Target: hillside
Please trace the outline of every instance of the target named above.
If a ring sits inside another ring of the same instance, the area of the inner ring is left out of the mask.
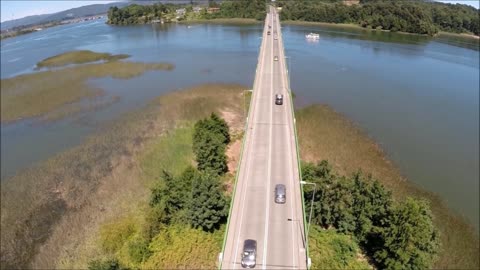
[[[30,25],[41,24],[49,22],[60,21],[64,19],[71,19],[93,15],[102,14],[107,12],[109,8],[115,6],[122,7],[126,6],[130,4],[129,2],[113,2],[115,3],[101,4],[96,4],[90,5],[74,8],[59,12],[51,14],[35,15],[13,20],[7,21],[1,23],[1,30],[11,29],[11,28]]]

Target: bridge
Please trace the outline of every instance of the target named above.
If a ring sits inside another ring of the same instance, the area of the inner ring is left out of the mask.
[[[247,120],[240,163],[227,227],[227,231],[222,252],[219,257],[221,269],[235,269],[242,268],[241,262],[244,240],[251,239],[257,241],[256,260],[255,268],[268,269],[307,269],[307,254],[302,190],[299,173],[299,158],[296,140],[295,121],[286,65],[281,29],[278,15],[274,7],[269,8],[265,21],[251,103]],[[279,204],[274,202],[274,189],[277,184],[283,184],[286,188],[286,204]],[[275,105],[275,94],[283,94],[283,105]]]

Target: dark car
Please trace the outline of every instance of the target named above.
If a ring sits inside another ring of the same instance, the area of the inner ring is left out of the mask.
[[[279,94],[276,94],[275,97],[275,104],[278,105],[282,105],[283,103],[283,95]]]
[[[267,35],[270,35],[272,33],[269,31],[267,31]]]
[[[243,268],[254,268],[256,265],[256,254],[257,244],[256,240],[248,239],[247,238],[244,242],[243,251],[242,253],[241,264]]]
[[[286,201],[286,189],[285,185],[281,184],[277,184],[275,187],[275,203],[284,204]]]

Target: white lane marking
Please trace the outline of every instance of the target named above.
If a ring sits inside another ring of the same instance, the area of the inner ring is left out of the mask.
[[[292,195],[290,196],[290,200],[291,216],[293,220],[297,219],[294,213],[294,205],[296,205],[296,201],[294,199],[295,189],[294,180],[295,176],[293,168],[295,167],[294,160],[292,154],[291,137],[290,129],[290,125],[285,125],[286,132],[288,135],[288,151],[289,155],[287,156],[292,156],[291,160],[292,162],[292,166],[288,166],[289,168],[291,187],[291,191]],[[296,268],[296,262],[297,264],[296,256],[295,247],[297,247],[295,240],[295,235],[294,222],[291,223],[292,243],[292,250],[293,268]],[[287,92],[289,102],[294,102],[290,98],[287,87],[286,81],[286,77],[284,76],[284,72],[281,73],[282,76],[283,88],[285,92]],[[281,33],[281,28],[280,30],[279,41],[281,54],[284,56],[283,37]],[[286,70],[285,62],[285,58],[282,56],[282,64],[283,68],[282,71]],[[286,110],[283,110],[288,120],[290,115],[289,115]],[[291,109],[291,106],[288,107]]]
[[[246,179],[244,185],[242,200],[242,207],[239,227],[239,230],[235,247],[235,252],[233,255],[234,260],[232,261],[232,265],[231,269],[236,269],[236,259],[239,254],[238,253],[239,244],[240,239],[244,213],[245,203],[245,199],[247,191],[248,185],[249,174],[250,166],[251,162],[247,162],[247,168],[244,175],[243,175],[242,179]],[[262,77],[263,66],[265,54],[265,49],[262,50],[262,46],[260,46],[261,53],[261,57],[259,58],[260,70],[260,77],[258,81],[257,85],[261,85]],[[255,101],[254,106],[252,109],[252,114],[253,114],[251,123],[254,123],[255,115],[255,109],[257,105],[259,99],[255,98],[258,94],[258,88],[256,92],[254,89],[252,97]],[[254,138],[254,134],[255,134],[257,129],[254,129],[251,134],[250,138]],[[252,152],[251,151],[251,147],[246,146],[248,147],[248,153]],[[249,155],[247,153],[246,157],[249,161],[252,159],[248,159]],[[249,125],[247,125],[247,131],[249,134],[248,129]],[[251,139],[247,141],[251,144]],[[266,24],[265,27],[266,30]],[[254,87],[255,90],[255,84]],[[265,35],[265,30],[264,33]],[[262,42],[263,44],[263,39]]]
[[[271,168],[271,161],[272,145],[273,123],[273,105],[270,100],[270,118],[269,141],[269,146],[268,163],[267,184],[266,207],[265,226],[264,241],[263,264],[263,269],[266,269],[266,263],[268,248],[267,250],[268,244],[269,214],[270,198]],[[270,61],[271,69],[270,78],[271,76],[270,87],[270,97],[273,97],[273,43],[272,41],[271,52],[271,57]],[[273,21],[272,24],[273,26]]]

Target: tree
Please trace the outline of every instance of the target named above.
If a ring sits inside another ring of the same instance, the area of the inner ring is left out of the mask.
[[[192,199],[188,208],[188,215],[190,223],[194,228],[200,228],[206,231],[211,231],[218,228],[221,223],[225,220],[228,214],[227,205],[227,201],[223,194],[219,180],[215,173],[209,172],[201,172],[195,174],[192,185],[191,195]]]
[[[221,134],[224,138],[223,143],[226,144],[230,143],[230,140],[229,127],[225,120],[214,113],[212,113],[210,117],[210,121],[207,121],[207,128],[211,131],[215,133]]]
[[[228,171],[227,158],[225,154],[226,146],[230,141],[229,128],[226,122],[215,114],[212,113],[210,118],[204,119],[197,122],[194,127],[193,142],[193,150],[197,162],[197,166],[200,171],[210,170],[214,172],[218,175],[221,175]]]
[[[349,177],[335,175],[327,161],[322,161],[315,165],[311,163],[302,163],[302,174],[303,180],[317,184],[313,207],[312,223],[326,228],[333,227],[339,231],[349,234],[353,234],[366,251],[371,254],[379,269],[422,269],[430,267],[434,256],[437,252],[438,242],[438,237],[432,222],[432,217],[428,205],[424,202],[411,199],[394,207],[391,193],[369,175],[365,177],[360,171]],[[309,185],[304,188],[305,201],[311,201],[313,194],[313,188]],[[306,212],[310,212],[310,204],[307,204]]]
[[[186,219],[184,210],[191,199],[191,195],[192,181],[197,171],[192,167],[188,167],[179,177],[175,177],[168,172],[164,171],[160,181],[152,190],[150,201],[150,206],[159,208],[160,213],[163,214],[163,221],[169,223],[171,222],[176,223],[180,223]]]
[[[383,228],[379,230],[379,238],[383,246],[374,253],[374,257],[381,269],[426,269],[430,267],[438,248],[439,244],[438,234],[432,223],[432,216],[429,208],[426,202],[408,198],[406,201],[401,203],[394,208],[390,215],[385,219]]]

